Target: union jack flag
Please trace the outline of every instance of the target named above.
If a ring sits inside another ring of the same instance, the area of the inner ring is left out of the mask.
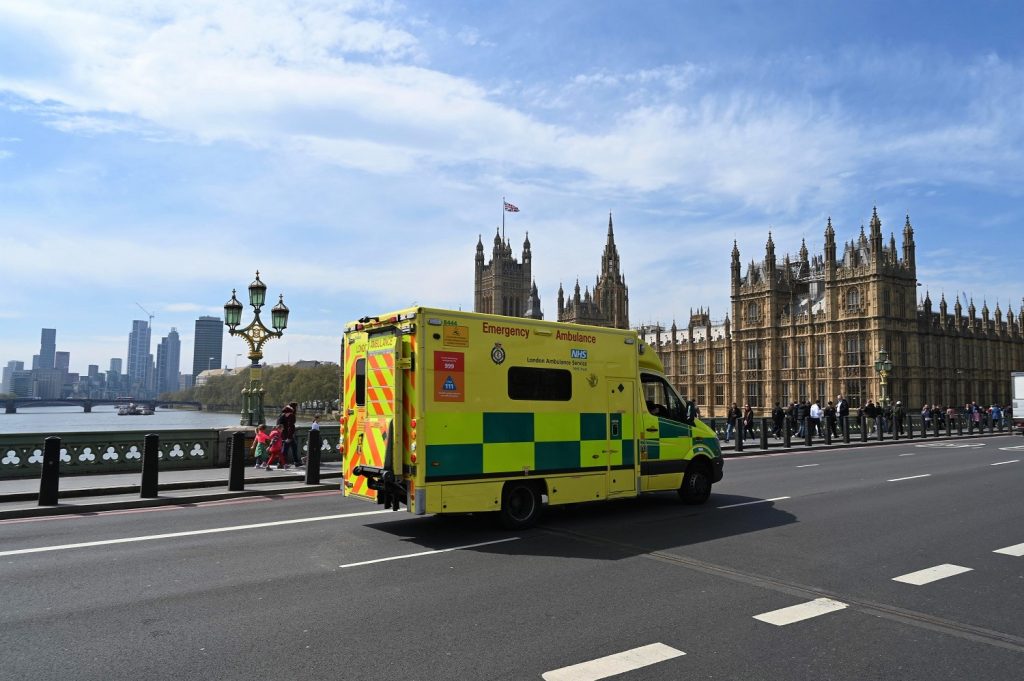
[[[504,210],[508,212],[520,212],[520,209],[516,206],[506,201],[504,204]]]

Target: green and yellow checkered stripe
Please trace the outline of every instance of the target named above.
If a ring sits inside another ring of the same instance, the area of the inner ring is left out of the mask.
[[[544,413],[479,412],[475,413],[434,413],[427,419],[426,476],[427,481],[472,477],[494,477],[521,474],[525,471],[554,473],[604,469],[608,466],[606,450],[613,449],[611,467],[632,467],[634,463],[633,440],[621,438],[623,432],[632,433],[632,414],[584,413]]]

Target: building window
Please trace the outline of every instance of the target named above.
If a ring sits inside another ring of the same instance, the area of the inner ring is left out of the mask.
[[[908,344],[906,335],[900,335],[899,338],[898,366],[905,367],[909,366]],[[953,349],[954,356],[953,361],[954,365],[956,362],[956,347],[954,344]]]
[[[704,375],[706,372],[705,350],[701,350],[696,352],[696,375]]]
[[[798,399],[803,402],[806,402],[808,399],[808,385],[806,381],[801,381],[797,383],[798,391]]]
[[[689,357],[687,353],[677,353],[678,369],[678,374],[681,376],[687,376],[689,372],[688,371],[688,363]]]
[[[826,343],[825,339],[816,339],[816,366],[820,368],[826,367]]]
[[[891,317],[892,308],[891,303],[891,291],[887,289],[883,291],[883,315],[886,317]]]
[[[816,385],[817,385],[817,395],[816,399],[819,405],[822,406],[826,404],[825,394],[826,396],[825,381],[818,381]]]
[[[758,322],[760,315],[760,307],[758,303],[754,302],[749,302],[747,308],[747,319],[748,323],[754,323]]]
[[[724,349],[714,349],[714,372],[717,374],[721,374],[725,373],[724,360]]]
[[[699,405],[706,405],[706,387],[703,385],[698,385],[696,388],[696,403]]]
[[[761,406],[761,382],[749,382],[746,384],[747,388],[747,392],[746,403],[750,405],[752,408]]]
[[[760,344],[756,342],[751,342],[746,344],[746,370],[761,370],[760,348]]]
[[[845,366],[862,366],[864,363],[863,359],[864,349],[860,336],[857,334],[849,334],[846,339]]]
[[[863,382],[857,381],[848,381],[846,384],[846,396],[852,408],[857,408],[862,406],[862,398],[864,390]]]
[[[715,406],[725,406],[725,385],[715,385],[714,389],[715,397]]]
[[[861,304],[861,299],[859,290],[857,288],[853,288],[846,292],[846,309],[848,313],[854,313],[859,312]]]
[[[783,340],[781,343],[781,369],[790,369],[790,345],[789,341]]]
[[[806,341],[797,341],[797,368],[807,368],[807,346]]]
[[[781,403],[783,407],[788,407],[791,402],[791,390],[789,382],[784,381],[781,385]]]

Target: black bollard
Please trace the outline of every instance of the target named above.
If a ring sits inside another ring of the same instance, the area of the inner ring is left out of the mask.
[[[989,435],[994,434],[995,428],[994,420],[990,414],[988,414],[987,419],[989,427]]]
[[[228,491],[244,491],[245,464],[245,432],[239,431],[232,434],[229,468],[229,480]]]
[[[946,433],[947,437],[952,437],[952,421],[951,417],[947,416],[945,420],[946,428]]]
[[[53,506],[58,504],[59,494],[59,470],[61,442],[61,437],[51,436],[45,439],[42,468],[38,501],[38,506]]]
[[[906,417],[907,431],[907,435],[908,439],[913,439],[914,437],[913,414],[908,413]]]
[[[734,433],[735,445],[735,452],[743,452],[744,436],[743,420],[739,418],[736,421]]]
[[[832,434],[831,432],[834,421],[832,420],[836,417],[825,418],[824,437],[824,442],[827,446],[832,444]]]
[[[791,437],[792,433],[790,416],[786,415],[784,419],[783,428],[783,444],[784,448],[789,449],[791,446]]]
[[[841,417],[841,421],[842,437],[844,444],[850,444],[849,415],[845,415]]]
[[[880,441],[884,441],[884,431],[883,422],[881,417],[876,417],[875,421],[877,432],[877,439]]]
[[[939,425],[938,420],[937,418],[933,418],[933,425],[934,437],[938,438],[940,435]]]
[[[768,450],[768,429],[769,431],[768,422],[769,420],[766,418],[762,418],[760,424],[761,428],[760,433],[760,450]]]
[[[147,434],[144,439],[144,449],[143,453],[140,492],[140,498],[158,498],[158,460],[159,438],[158,434]]]
[[[307,455],[305,477],[305,483],[308,485],[315,485],[320,483],[320,463],[321,441],[321,434],[319,430],[310,430],[308,435],[307,444]]]
[[[811,446],[812,442],[812,426],[811,422],[810,417],[805,417],[803,426],[804,430],[804,442],[805,446]]]
[[[958,436],[963,437],[963,423],[962,418],[958,413],[957,418],[957,428]]]
[[[863,414],[859,414],[859,432],[861,442],[867,442],[867,437],[866,418]]]

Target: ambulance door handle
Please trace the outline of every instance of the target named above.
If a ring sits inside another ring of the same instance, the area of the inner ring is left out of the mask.
[[[597,454],[595,454],[591,456],[593,459],[597,459],[601,456]],[[603,451],[603,453],[608,453],[605,451]]]
[[[659,432],[659,428],[657,427],[647,427],[646,430],[648,432]]]

